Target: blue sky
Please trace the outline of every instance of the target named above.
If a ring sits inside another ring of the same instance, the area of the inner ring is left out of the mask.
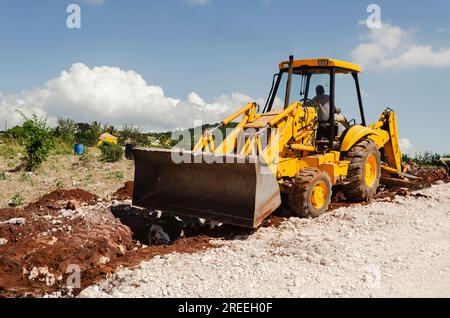
[[[345,60],[361,59],[367,62],[366,70],[361,79],[369,122],[375,121],[384,108],[388,106],[398,111],[400,136],[408,139],[412,146],[408,149],[450,152],[449,131],[450,107],[447,94],[450,77],[450,1],[436,0],[431,4],[421,1],[373,1],[380,6],[384,31],[374,34],[364,25],[357,22],[367,19],[366,9],[369,1],[222,0],[197,1],[187,0],[135,1],[105,0],[93,5],[93,0],[75,1],[53,0],[0,0],[0,35],[2,46],[0,53],[0,102],[4,110],[0,115],[6,117],[12,100],[24,100],[28,109],[41,108],[47,116],[66,115],[76,116],[81,112],[89,112],[88,108],[77,111],[73,96],[65,103],[64,96],[53,97],[59,102],[59,108],[41,99],[36,102],[38,106],[30,105],[44,89],[52,96],[58,95],[52,90],[67,91],[59,81],[46,86],[48,80],[59,79],[63,70],[74,76],[76,71],[88,76],[96,66],[116,67],[123,71],[131,70],[141,75],[150,86],[163,88],[165,97],[182,100],[184,107],[190,107],[195,99],[187,96],[194,91],[201,100],[194,108],[205,102],[212,111],[228,101],[234,105],[244,101],[247,95],[256,99],[265,98],[278,62],[293,53],[297,58],[320,57],[332,57]],[[78,3],[81,8],[82,28],[75,30],[66,28],[66,6],[71,3]],[[369,56],[357,47],[367,44],[383,49],[391,44],[395,46],[385,57]],[[133,85],[144,88],[138,77],[131,77],[104,69],[96,71],[133,82],[127,88],[133,96]],[[348,108],[347,114],[353,115],[353,97],[341,96],[341,107]],[[149,115],[150,128],[161,129],[167,127]],[[111,113],[108,121],[119,124],[121,120]],[[383,43],[390,33],[396,36],[392,43]],[[81,63],[88,68],[70,69],[74,63]],[[158,120],[164,120],[166,113],[158,111]],[[115,112],[120,114],[133,112],[132,103],[126,112]],[[413,59],[397,59],[404,53]],[[350,94],[349,88],[342,88],[344,94]],[[173,119],[174,126],[183,118]],[[180,116],[188,116],[189,112],[180,112]],[[76,91],[78,86],[70,85],[71,89]],[[131,116],[122,122],[135,120]],[[74,95],[86,93],[82,89]],[[238,92],[244,96],[231,96]],[[100,103],[97,107],[109,107]],[[105,84],[102,89],[111,88]]]

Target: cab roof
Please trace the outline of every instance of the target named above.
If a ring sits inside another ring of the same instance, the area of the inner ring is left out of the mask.
[[[335,68],[337,73],[349,73],[354,72],[358,73],[362,72],[362,68],[358,65],[353,63],[343,61],[327,58],[320,58],[316,59],[294,60],[293,63],[293,69],[300,68],[321,69],[325,68],[328,69]],[[289,67],[289,61],[284,61],[279,64],[279,70],[287,70]]]

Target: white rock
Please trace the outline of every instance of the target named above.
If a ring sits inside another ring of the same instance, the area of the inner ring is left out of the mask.
[[[103,265],[107,264],[110,260],[111,259],[105,256],[101,256],[98,261],[97,264],[102,265]]]
[[[0,223],[1,224],[5,224],[20,225],[24,225],[26,223],[26,219],[24,218],[13,218],[11,219],[10,219],[6,221]]]

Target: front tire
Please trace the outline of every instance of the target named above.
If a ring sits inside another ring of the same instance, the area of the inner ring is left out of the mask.
[[[294,180],[294,184],[290,191],[288,198],[288,206],[290,210],[300,217],[318,217],[327,211],[331,201],[332,187],[330,179],[327,173],[317,168],[306,168],[297,174]]]
[[[381,164],[380,153],[374,141],[367,139],[363,139],[352,147],[348,153],[347,158],[350,162],[346,180],[347,182],[343,188],[345,197],[349,200],[358,202],[363,201],[370,201],[376,193],[377,190],[380,184],[381,172]]]

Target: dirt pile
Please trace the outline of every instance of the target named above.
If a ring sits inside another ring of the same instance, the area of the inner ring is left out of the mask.
[[[429,187],[433,184],[439,181],[442,181],[446,183],[450,182],[450,176],[444,167],[434,168],[430,167],[422,168],[417,168],[417,167],[407,172],[410,174],[417,177],[418,181],[414,189],[420,189],[424,188]]]
[[[133,196],[134,182],[130,181],[127,181],[124,186],[118,190],[113,194],[113,198],[117,199],[118,200],[128,200],[132,199]]]
[[[420,168],[416,167],[407,172],[409,174],[418,178],[413,181],[413,185],[410,189],[392,186],[381,186],[378,191],[375,197],[375,200],[380,201],[393,201],[396,196],[406,197],[407,196],[412,196],[416,197],[421,195],[419,194],[414,194],[410,191],[418,190],[431,187],[433,184],[441,182],[447,183],[450,182],[450,177],[447,173],[446,169],[442,167],[437,168],[429,167],[424,167]]]
[[[149,259],[156,255],[162,255],[175,252],[189,253],[211,247],[209,236],[200,236],[179,239],[171,245],[146,247],[148,232],[153,220],[150,212],[115,202],[106,202],[85,191],[77,189],[75,190],[58,190],[48,194],[36,202],[22,209],[0,209],[0,297],[21,297],[28,296],[39,297],[48,293],[59,292],[63,295],[77,294],[81,289],[71,290],[67,288],[67,278],[71,279],[74,269],[79,269],[82,289],[109,276],[120,266],[136,266],[143,260]],[[79,206],[74,209],[67,206],[73,201]]]
[[[106,206],[101,205],[89,210],[90,216],[86,216],[81,210],[75,213],[70,210],[62,210],[58,213],[38,214],[28,209],[0,209],[0,236],[6,243],[0,246],[0,296],[40,296],[50,291],[63,290],[68,276],[66,272],[72,265],[80,269],[82,278],[85,271],[95,269],[100,272],[102,266],[109,261],[121,256],[136,246],[129,228],[118,221],[108,212]],[[24,218],[24,223],[7,222],[12,218]]]
[[[48,210],[46,209],[56,210],[64,208],[69,204],[69,209],[75,202],[79,205],[95,205],[100,197],[81,189],[65,190],[60,189],[49,193],[45,195],[37,201],[28,205],[25,209],[28,210]]]

